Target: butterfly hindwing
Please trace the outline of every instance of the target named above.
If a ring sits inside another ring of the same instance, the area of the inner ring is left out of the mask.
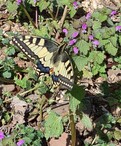
[[[74,79],[73,78],[73,67],[68,55],[67,52],[63,51],[63,49],[56,43],[50,40],[43,38],[27,36],[23,36],[19,38],[17,37],[13,37],[12,41],[17,47],[21,49],[24,54],[30,59],[36,63],[37,70],[41,71],[39,72],[47,73],[51,75],[54,82],[59,83],[65,88],[67,89],[71,89],[73,86]],[[53,70],[51,73],[51,69]]]

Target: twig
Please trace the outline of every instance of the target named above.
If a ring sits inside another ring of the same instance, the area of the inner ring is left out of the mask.
[[[58,24],[61,26],[59,27],[62,27],[64,23],[67,13],[67,7],[68,9],[67,4],[64,9],[63,15],[62,15],[61,19]]]
[[[54,17],[52,11],[48,8],[49,13],[53,20],[54,20]]]
[[[58,5],[55,17],[55,20],[57,18],[59,11],[59,7]]]

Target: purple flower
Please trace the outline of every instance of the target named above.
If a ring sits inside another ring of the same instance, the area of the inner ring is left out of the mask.
[[[92,40],[92,44],[96,47],[99,45],[99,41],[98,40],[94,40],[93,42]]]
[[[72,34],[72,38],[76,38],[78,36],[79,32],[75,32]]]
[[[73,39],[69,41],[69,44],[70,46],[76,43],[76,39]]]
[[[77,9],[78,8],[78,4],[75,0],[73,3],[74,9]]]
[[[90,12],[86,14],[86,18],[87,20],[91,17],[91,13]]]
[[[121,26],[116,26],[116,31],[117,31],[121,32]]]
[[[85,33],[86,33],[87,25],[88,24],[84,23],[82,25],[82,32]]]
[[[89,37],[88,37],[91,42],[94,38],[93,35],[89,35]]]
[[[22,1],[23,0],[17,0],[17,5],[20,5]]]
[[[110,14],[110,16],[113,16],[117,14],[117,11],[113,10]]]
[[[17,146],[22,146],[23,145],[25,141],[22,139],[21,139],[17,142]]]
[[[34,0],[34,3],[38,2],[36,1],[38,0]]]
[[[77,47],[75,46],[73,49],[74,54],[78,54],[78,50],[79,51]]]
[[[1,130],[0,132],[0,140],[2,140],[5,136],[3,132]]]
[[[65,27],[62,31],[64,33],[65,33],[66,36],[68,33],[68,31]]]

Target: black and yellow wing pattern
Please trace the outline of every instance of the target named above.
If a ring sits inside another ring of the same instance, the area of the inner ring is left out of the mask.
[[[62,88],[70,90],[72,89],[74,81],[74,76],[73,67],[69,57],[66,51],[55,42],[45,38],[37,37],[26,36],[22,36],[20,37],[13,37],[12,40],[13,44],[19,48],[28,58],[34,62],[36,62],[36,69],[42,73],[46,73],[50,75],[51,76],[54,83],[60,84]]]

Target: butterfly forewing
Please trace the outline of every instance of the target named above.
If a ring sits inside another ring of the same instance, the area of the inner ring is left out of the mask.
[[[37,70],[41,70],[39,71],[45,73],[50,73],[50,70],[53,69],[52,77],[54,82],[59,83],[65,87],[67,89],[71,89],[73,86],[74,79],[73,76],[73,67],[68,55],[65,51],[63,51],[59,50],[59,48],[58,44],[50,40],[43,38],[27,36],[23,36],[19,38],[17,37],[13,37],[12,41],[17,47],[21,49],[23,53],[33,61],[38,61],[38,64],[36,64]]]

